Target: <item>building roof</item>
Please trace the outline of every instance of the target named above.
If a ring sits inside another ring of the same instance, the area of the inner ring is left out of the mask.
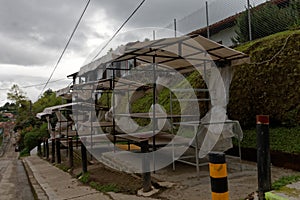
[[[241,12],[226,18],[213,24],[209,25],[209,30],[211,35],[213,35],[223,30],[234,26],[235,24],[236,19],[243,13],[246,11],[242,11],[244,12]],[[271,3],[275,4],[279,6],[284,6],[288,4],[289,2],[289,0],[271,0],[273,1],[268,1],[257,6],[254,8],[256,9],[266,5],[266,4]],[[203,28],[198,29],[188,34],[188,35],[192,35],[196,34],[197,35],[201,35],[205,37],[207,37],[207,27],[203,27]]]
[[[189,36],[185,36],[174,38],[165,38],[157,40],[148,41],[144,42],[140,42],[127,48],[124,54],[111,61],[118,62],[125,60],[135,59],[142,62],[149,63],[155,63],[159,65],[163,65],[171,69],[176,70],[181,73],[186,73],[194,70],[199,67],[205,67],[205,63],[212,61],[216,63],[226,62],[226,64],[233,66],[239,65],[250,61],[249,56],[243,53],[230,48],[203,37],[199,35],[193,35]]]

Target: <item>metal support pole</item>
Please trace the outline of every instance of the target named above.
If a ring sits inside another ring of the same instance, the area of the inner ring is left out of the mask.
[[[52,139],[52,150],[51,155],[52,153],[51,162],[54,163],[55,161],[55,139]]]
[[[74,164],[73,159],[73,139],[71,138],[70,137],[68,142],[69,146],[69,164],[70,168],[73,168]]]
[[[271,190],[271,169],[270,165],[271,165],[269,141],[269,116],[267,115],[258,115],[257,117],[256,115],[257,141],[257,160],[258,182],[258,192],[259,200],[261,200],[265,199],[264,197],[264,193]]]
[[[116,131],[115,124],[116,126],[115,117],[115,94],[114,90],[115,86],[115,70],[113,69],[112,72],[112,80],[111,84],[112,96],[111,95],[112,101],[112,114],[113,130],[113,138],[114,150],[115,152],[116,136]],[[112,63],[112,68],[115,68],[114,67],[114,63]]]
[[[212,200],[229,200],[228,184],[227,177],[227,168],[225,158],[225,154],[222,152],[212,152],[210,153],[209,154],[209,167],[211,184],[212,196]]]
[[[87,171],[87,154],[85,145],[82,143],[81,144],[81,151],[82,165],[82,169],[83,173],[86,173]]]
[[[251,4],[250,6],[250,0],[247,0],[247,4],[248,18],[248,23],[249,37],[249,41],[252,41],[252,34],[251,19],[251,13],[250,8]]]
[[[37,150],[38,152],[38,156],[42,156],[41,144],[41,140],[39,138],[38,140]]]
[[[155,162],[156,144],[156,131],[158,128],[158,122],[156,116],[156,103],[158,102],[157,89],[157,85],[156,80],[157,82],[156,67],[156,57],[154,54],[152,63],[153,67],[153,101],[153,107],[152,112],[153,116],[152,121],[153,119],[153,127],[152,125],[153,133],[152,137],[153,141],[152,143],[153,145],[153,171],[155,174]]]
[[[157,124],[156,111],[156,103],[158,102],[157,95],[157,89],[156,78],[157,80],[156,71],[156,60],[154,55],[153,58],[153,69],[152,67],[153,71],[153,92],[152,90],[153,94],[153,103],[152,101],[153,105],[152,112],[153,116],[152,121],[153,119],[153,128],[152,126],[153,132],[153,151],[156,151],[155,138],[156,131],[158,126]]]
[[[175,39],[177,36],[177,22],[175,18],[174,20],[174,33]]]
[[[209,40],[210,36],[209,23],[209,15],[208,6],[208,2],[207,1],[205,2],[206,6],[206,16],[207,30],[207,37]]]
[[[45,143],[46,139],[44,137],[43,140],[43,157],[46,157],[46,141]]]
[[[148,140],[146,140],[141,142],[141,153],[143,154],[142,167],[143,172],[142,177],[143,181],[142,186],[143,184],[143,192],[147,192],[151,191],[151,182],[150,165],[150,161],[148,156],[149,148]]]
[[[68,132],[68,128],[69,130],[68,124],[68,120],[66,121],[67,125],[67,131],[66,129],[67,134],[67,138],[66,136],[67,140],[66,139],[67,145],[66,143],[67,147],[66,152],[66,157],[68,157],[68,152],[69,154],[68,149],[69,151],[68,140],[69,135]]]
[[[49,145],[47,137],[45,141],[46,151],[46,158],[48,161],[49,157]]]
[[[60,144],[60,138],[56,138],[56,151],[57,163],[60,164],[61,163],[61,159]]]

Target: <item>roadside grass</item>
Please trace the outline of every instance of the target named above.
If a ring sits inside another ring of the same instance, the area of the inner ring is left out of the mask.
[[[110,184],[102,185],[98,184],[97,182],[91,181],[89,184],[90,186],[98,191],[103,192],[118,192],[120,191],[118,187],[116,187],[118,186],[114,184]]]
[[[279,190],[285,186],[292,183],[299,181],[300,181],[300,174],[296,174],[298,175],[284,176],[277,180],[272,183],[272,189],[275,190]]]
[[[89,171],[88,173],[81,173],[76,176],[78,179],[80,181],[85,184],[87,184],[91,187],[97,190],[97,191],[104,192],[119,192],[120,190],[116,184],[105,184],[103,185],[91,180]]]
[[[81,174],[78,179],[83,183],[86,184],[90,181],[90,173],[88,172]]]
[[[57,167],[65,172],[69,172],[68,171],[70,168],[63,164],[57,164],[56,167]]]

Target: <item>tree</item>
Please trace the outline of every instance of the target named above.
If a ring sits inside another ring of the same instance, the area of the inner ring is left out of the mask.
[[[43,111],[44,109],[44,108],[57,105],[64,103],[61,97],[56,97],[56,93],[49,89],[43,93],[43,96],[38,99],[33,105],[33,111],[35,114]]]
[[[272,34],[286,30],[294,26],[299,25],[299,1],[291,1],[288,6],[283,6],[279,7],[276,5],[270,2],[265,5],[261,7],[255,8],[251,8],[251,19],[252,39],[261,38]],[[232,41],[236,44],[243,43],[249,41],[248,12],[244,12],[236,19],[237,28],[236,33],[236,37],[232,38]]]
[[[22,150],[22,154],[28,154],[30,150],[38,144],[39,140],[45,137],[48,137],[47,127],[47,123],[43,123],[42,121],[37,119],[35,116],[38,112],[43,112],[44,108],[56,105],[63,103],[62,99],[60,97],[56,97],[56,94],[50,89],[43,93],[43,96],[38,99],[32,106],[32,110],[27,108],[31,105],[29,101],[23,101],[22,105],[19,109],[19,114],[17,118],[16,125],[15,129],[21,129],[21,138],[19,144]]]
[[[24,92],[23,92],[17,84],[14,84],[11,88],[7,94],[7,99],[8,99],[14,102],[17,108],[21,105],[23,101],[27,100],[27,99]]]
[[[0,111],[10,112],[15,113],[15,109],[16,105],[13,103],[6,102],[1,108],[0,106]]]

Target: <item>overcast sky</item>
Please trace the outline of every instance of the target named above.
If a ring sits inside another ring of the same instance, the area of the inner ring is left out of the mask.
[[[82,12],[87,0],[0,0],[0,97],[0,105],[5,104],[7,90],[14,84],[18,84],[26,94],[32,101],[36,101],[44,86],[26,87],[28,86],[45,83],[49,77],[74,27]],[[79,70],[82,65],[88,62],[91,57],[114,33],[118,28],[137,6],[142,0],[92,0],[62,60],[54,74],[51,80],[66,79],[51,83],[46,87],[56,90],[67,86],[71,81],[65,78],[66,76]],[[142,29],[146,27],[152,27],[144,30],[151,35],[153,30],[166,27],[172,28],[171,24],[175,17],[178,21],[178,25],[180,29],[184,34],[195,29],[204,27],[203,20],[205,0],[147,0],[144,4],[126,25],[122,31],[127,33],[121,33],[116,40],[118,43],[123,40],[127,42],[136,40],[136,29]],[[210,9],[210,21],[214,22],[244,10],[247,0],[232,0],[228,1],[220,0],[209,0]],[[256,5],[266,0],[252,0],[251,3]],[[179,23],[183,17],[185,26]],[[195,20],[195,15],[199,15],[199,21]]]

